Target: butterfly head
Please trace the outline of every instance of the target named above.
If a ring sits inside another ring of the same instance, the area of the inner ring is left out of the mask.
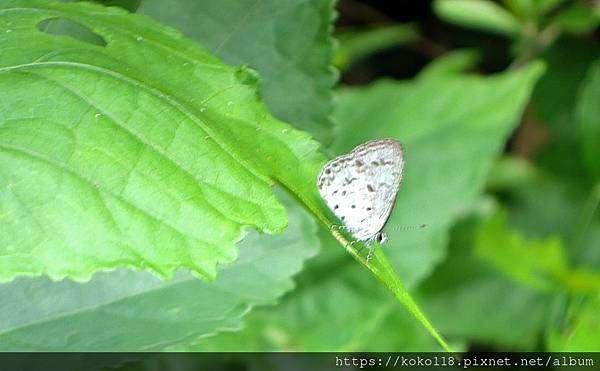
[[[380,231],[375,237],[375,239],[379,244],[383,244],[388,240],[388,236],[387,235],[384,231]]]

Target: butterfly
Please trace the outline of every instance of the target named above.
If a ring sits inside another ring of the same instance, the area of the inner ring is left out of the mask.
[[[375,241],[381,244],[387,240],[387,236],[383,229],[388,220],[393,209],[403,176],[404,164],[404,154],[402,145],[394,139],[381,139],[367,142],[356,147],[350,153],[337,157],[325,164],[317,180],[317,186],[322,197],[328,206],[357,241],[364,241],[370,250],[366,260],[371,260],[373,251],[372,246]]]

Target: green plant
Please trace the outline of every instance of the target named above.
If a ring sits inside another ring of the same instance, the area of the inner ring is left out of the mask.
[[[395,24],[345,32],[336,58],[332,38],[334,0],[240,2],[235,0],[139,2],[127,10],[103,4],[26,0],[8,0],[0,4],[0,273],[2,296],[0,350],[445,350],[466,348],[475,343],[525,350],[538,349],[540,335],[549,349],[581,349],[597,340],[587,328],[600,288],[600,257],[593,248],[599,237],[597,168],[598,158],[598,48],[578,46],[598,24],[598,11],[585,3],[507,1],[502,4],[480,0],[435,1],[434,9],[442,19],[507,36],[512,44],[511,66],[501,73],[474,75],[480,55],[476,50],[455,50],[435,56],[411,81],[380,80],[367,87],[336,86],[332,60],[346,70],[386,48],[432,43],[416,24]],[[388,225],[390,244],[377,248],[373,263],[348,243],[352,237],[334,228],[339,223],[320,200],[315,183],[321,167],[331,155],[345,152],[368,139],[394,137],[405,145],[407,167],[397,206]],[[538,137],[536,120],[544,121],[553,139],[537,148],[528,144]],[[576,50],[576,71],[561,64],[559,55]],[[580,334],[575,345],[564,338],[573,324]],[[574,151],[577,165],[565,164],[565,152]],[[416,231],[398,227],[425,224],[427,228]],[[568,98],[554,82],[568,84]],[[576,122],[577,132],[564,129],[567,122]],[[506,329],[506,323],[517,323],[520,329]],[[490,299],[490,290],[503,293]]]

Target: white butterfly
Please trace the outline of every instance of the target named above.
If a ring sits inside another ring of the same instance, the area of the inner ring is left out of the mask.
[[[368,261],[372,255],[372,244],[376,241],[382,244],[387,240],[387,236],[383,230],[394,206],[403,176],[404,161],[402,144],[392,139],[382,139],[368,142],[358,146],[348,154],[337,157],[326,164],[319,175],[317,184],[321,195],[329,207],[342,222],[347,230],[359,241],[364,241],[369,248]]]

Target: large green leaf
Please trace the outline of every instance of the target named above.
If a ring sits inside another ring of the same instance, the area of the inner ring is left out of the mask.
[[[323,143],[330,137],[332,125],[329,118],[332,108],[331,88],[337,76],[330,66],[333,50],[331,35],[334,0],[276,0],[246,1],[232,0],[210,1],[167,0],[159,1],[145,0],[140,3],[138,11],[147,14],[164,23],[175,27],[187,36],[197,40],[215,55],[232,65],[247,64],[258,71],[261,76],[262,94],[267,104],[276,117],[310,132]]]
[[[321,205],[313,182],[324,159],[315,152],[317,145],[307,135],[271,118],[257,97],[256,78],[251,70],[227,67],[200,47],[147,18],[113,8],[105,8],[91,4],[63,4],[55,2],[19,0],[2,2],[0,13],[0,47],[4,52],[0,65],[0,218],[0,280],[7,280],[19,274],[85,279],[98,270],[125,266],[149,269],[168,277],[175,268],[187,267],[209,279],[215,276],[217,263],[232,261],[237,254],[233,244],[242,237],[246,224],[265,232],[279,232],[287,225],[285,210],[270,189],[274,182],[280,183],[315,211]],[[92,30],[108,43],[103,47],[65,36],[47,34],[35,28],[41,21],[57,18],[66,18]]]
[[[232,331],[241,328],[241,318],[255,305],[268,304],[293,287],[290,276],[299,271],[304,260],[315,254],[319,245],[314,221],[300,207],[288,202],[290,209],[290,226],[280,237],[251,232],[240,245],[240,256],[235,263],[222,269],[214,283],[200,280],[183,271],[177,272],[172,280],[165,282],[146,272],[135,272],[124,270],[96,274],[88,283],[77,283],[68,281],[54,282],[44,278],[19,278],[12,282],[0,285],[0,294],[4,301],[0,308],[0,351],[83,351],[162,350],[166,347],[189,343],[218,331]]]
[[[384,248],[402,278],[410,287],[427,276],[444,255],[448,229],[460,214],[469,208],[481,190],[488,170],[511,132],[515,128],[533,85],[542,72],[540,64],[534,64],[524,69],[487,77],[474,76],[448,71],[444,73],[425,73],[412,82],[381,81],[367,89],[344,89],[339,93],[335,119],[340,123],[333,147],[335,153],[346,152],[354,146],[369,139],[391,137],[401,140],[405,148],[406,166],[403,182],[394,212],[386,228],[391,239]],[[402,226],[416,226],[426,223],[428,228],[415,231],[402,230]],[[436,70],[445,70],[436,64]]]

